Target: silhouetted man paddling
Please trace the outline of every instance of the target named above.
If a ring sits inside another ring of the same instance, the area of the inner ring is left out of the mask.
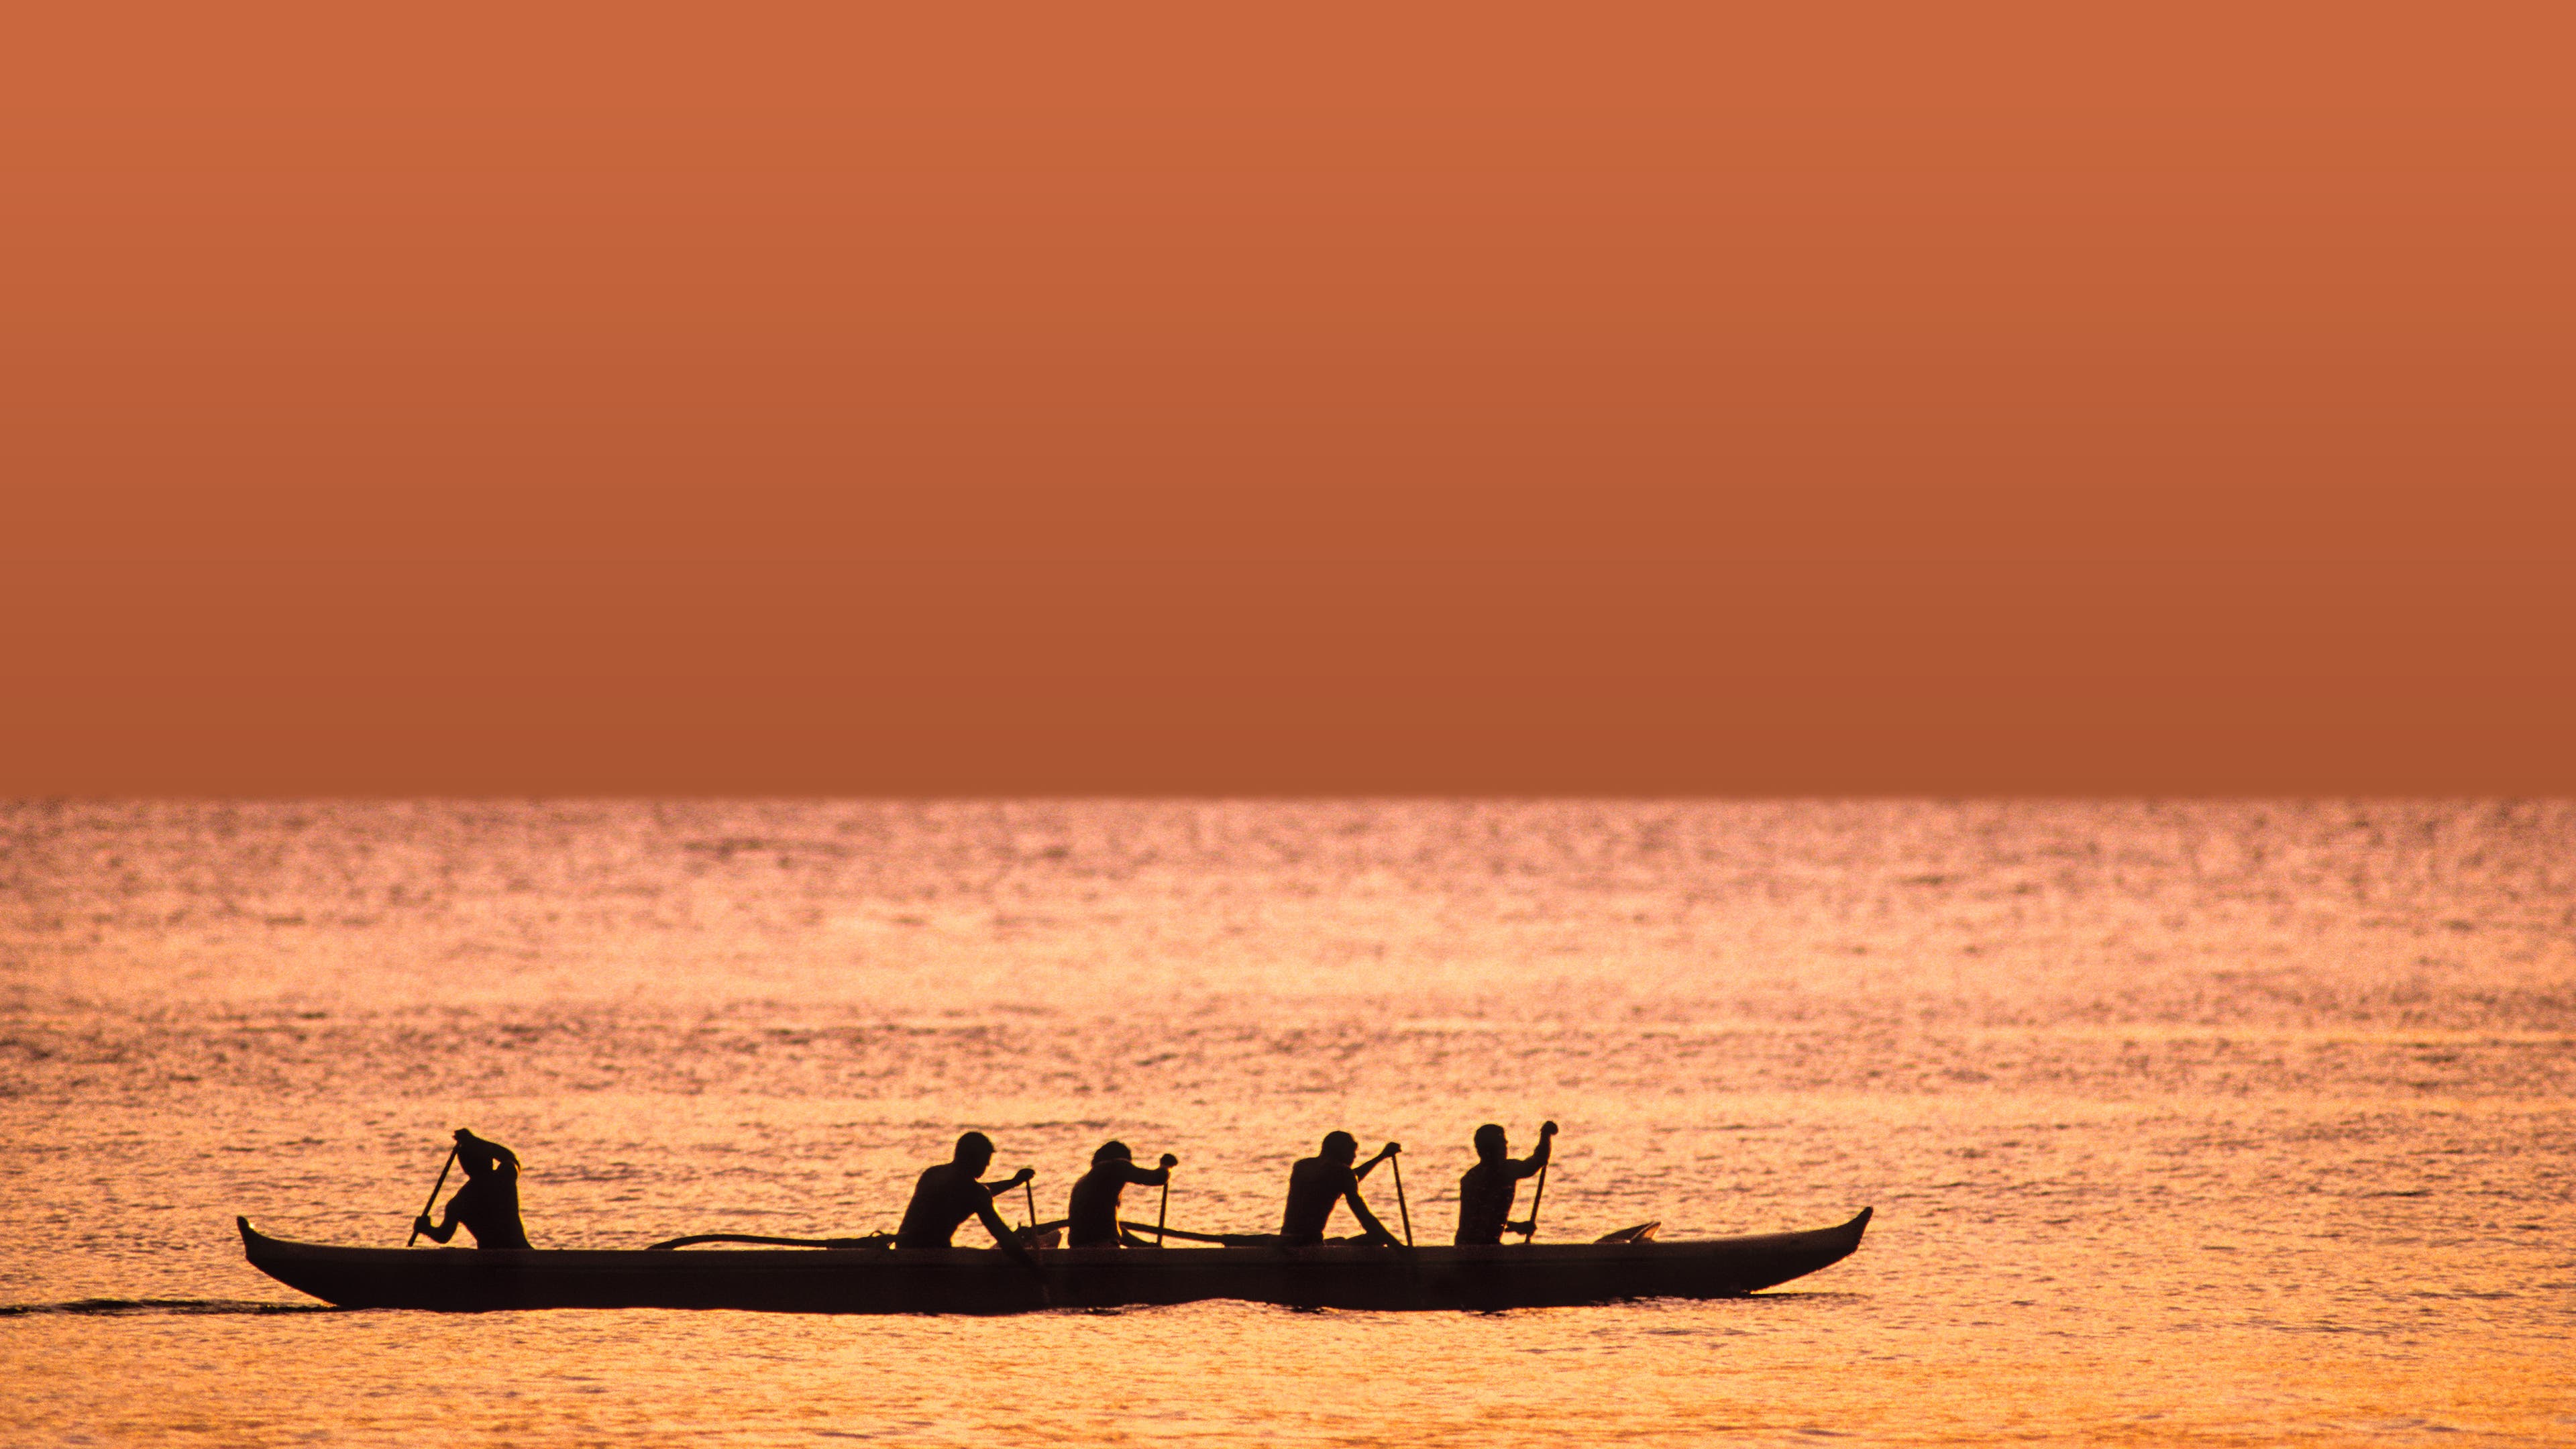
[[[1498,1245],[1504,1232],[1534,1233],[1534,1223],[1507,1221],[1518,1181],[1535,1175],[1548,1163],[1552,1139],[1559,1129],[1552,1120],[1542,1125],[1538,1147],[1527,1159],[1509,1159],[1506,1129],[1493,1123],[1479,1127],[1473,1137],[1479,1160],[1460,1179],[1460,1216],[1454,1242],[1458,1246]]]
[[[949,1248],[954,1231],[970,1216],[978,1218],[1004,1251],[1035,1271],[1035,1260],[992,1206],[993,1197],[1033,1179],[1035,1173],[1026,1167],[1009,1179],[988,1185],[977,1181],[994,1156],[994,1145],[983,1133],[970,1131],[959,1137],[952,1161],[931,1167],[921,1174],[896,1236],[897,1249]]]
[[[1352,1165],[1357,1153],[1357,1141],[1348,1132],[1334,1131],[1324,1138],[1318,1155],[1294,1163],[1280,1238],[1289,1246],[1310,1246],[1322,1243],[1326,1226],[1336,1205],[1345,1201],[1365,1232],[1367,1241],[1384,1246],[1402,1246],[1374,1215],[1359,1196],[1358,1184],[1375,1166],[1400,1152],[1400,1144],[1389,1142],[1376,1156],[1354,1170]]]
[[[1073,1185],[1068,1208],[1067,1247],[1122,1246],[1129,1241],[1118,1226],[1118,1208],[1125,1185],[1161,1186],[1169,1182],[1170,1169],[1179,1164],[1175,1156],[1163,1153],[1158,1169],[1146,1170],[1133,1165],[1131,1148],[1115,1139],[1095,1150],[1091,1168]]]
[[[511,1149],[460,1128],[454,1131],[456,1161],[463,1167],[467,1181],[449,1198],[443,1221],[434,1225],[425,1213],[415,1220],[415,1231],[442,1245],[451,1241],[460,1224],[472,1234],[477,1247],[487,1249],[529,1249],[520,1214],[517,1186],[519,1163]]]

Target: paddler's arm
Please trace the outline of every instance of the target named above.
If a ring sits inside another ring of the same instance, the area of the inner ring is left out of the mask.
[[[419,1233],[442,1245],[452,1240],[460,1225],[459,1206],[475,1188],[470,1181],[449,1198],[443,1223],[434,1224],[426,1214],[418,1217],[414,1225]]]
[[[1370,1210],[1359,1195],[1355,1182],[1352,1188],[1345,1192],[1343,1199],[1372,1242],[1382,1246],[1399,1247],[1403,1245]]]
[[[1380,1163],[1401,1153],[1401,1143],[1389,1141],[1378,1154],[1354,1169],[1353,1176],[1355,1181],[1363,1179]]]
[[[1539,1145],[1529,1157],[1509,1164],[1512,1178],[1523,1179],[1537,1175],[1549,1162],[1553,1137],[1559,1130],[1556,1123],[1548,1120],[1541,1128]],[[1535,1220],[1507,1220],[1503,1223],[1503,1231],[1535,1235]]]
[[[987,1198],[977,1206],[976,1216],[993,1238],[999,1248],[1034,1274],[1040,1271],[1034,1258],[1019,1240],[1017,1233],[1006,1224]]]
[[[1032,1168],[1024,1167],[1011,1177],[994,1183],[978,1183],[989,1199],[1019,1187],[1024,1183],[1032,1181],[1035,1176]]]
[[[1529,1157],[1511,1164],[1513,1178],[1518,1179],[1534,1176],[1544,1168],[1550,1160],[1552,1140],[1558,1129],[1553,1120],[1542,1125],[1538,1146]]]

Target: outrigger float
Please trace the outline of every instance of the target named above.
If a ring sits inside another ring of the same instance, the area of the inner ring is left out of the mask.
[[[892,1250],[857,1240],[824,1240],[832,1246],[608,1249],[349,1248],[270,1238],[237,1218],[249,1263],[290,1287],[340,1307],[451,1311],[644,1308],[820,1313],[1003,1314],[1055,1308],[1108,1308],[1228,1299],[1304,1308],[1483,1311],[1659,1298],[1708,1299],[1747,1295],[1818,1271],[1855,1252],[1873,1213],[1868,1208],[1830,1228],[1696,1241],[1656,1241],[1641,1228],[1596,1243],[1399,1249],[1343,1244],[1040,1249],[1037,1275],[995,1249]]]

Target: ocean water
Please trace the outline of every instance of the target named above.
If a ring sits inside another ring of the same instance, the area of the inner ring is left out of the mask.
[[[2576,1443],[2576,805],[2479,802],[1081,802],[31,803],[0,809],[0,1431],[9,1444],[1102,1442],[1365,1443]],[[1878,1209],[1852,1259],[1758,1298],[1470,1315],[1314,1313],[1226,1303],[987,1320],[574,1312],[455,1316],[327,1310],[246,1266],[232,1216],[297,1239],[399,1245],[459,1124],[516,1147],[530,1236],[541,1246],[632,1246],[692,1231],[836,1235],[892,1226],[911,1178],[968,1126],[999,1141],[998,1170],[1034,1166],[1045,1216],[1104,1137],[1176,1154],[1175,1226],[1269,1229],[1289,1164],[1332,1128],[1401,1142],[1416,1235],[1444,1240],[1474,1126],[1502,1121],[1521,1150],[1547,1117],[1563,1123],[1541,1237],[1572,1240],[1651,1217],[1673,1238],[1820,1226]]]

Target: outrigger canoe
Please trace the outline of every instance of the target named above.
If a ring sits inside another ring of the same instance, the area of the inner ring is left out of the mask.
[[[685,1251],[341,1247],[269,1238],[237,1218],[249,1263],[290,1287],[340,1307],[467,1311],[590,1308],[718,1309],[818,1313],[1001,1314],[1055,1308],[1096,1308],[1229,1299],[1296,1307],[1366,1310],[1491,1310],[1657,1298],[1708,1299],[1746,1295],[1813,1273],[1854,1252],[1872,1216],[1868,1208],[1838,1227],[1707,1240],[1388,1249],[1361,1245],[1054,1249],[1037,1252],[1038,1276],[995,1249],[726,1248]]]

